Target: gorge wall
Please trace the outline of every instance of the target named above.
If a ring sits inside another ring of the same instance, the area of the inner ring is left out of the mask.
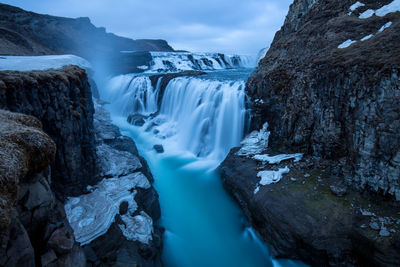
[[[250,100],[250,107],[253,113],[252,128],[262,130],[253,133],[244,141],[241,149],[233,149],[219,168],[224,186],[240,205],[256,230],[271,247],[271,253],[279,257],[299,259],[314,266],[397,266],[400,261],[398,256],[400,251],[399,219],[400,179],[399,150],[400,112],[398,101],[400,94],[399,72],[400,68],[400,12],[396,1],[357,1],[309,0],[295,0],[281,29],[277,32],[269,50],[247,82],[246,90]],[[303,153],[302,159],[291,160],[290,153]]]
[[[61,69],[41,71],[0,71],[0,108],[36,116],[20,115],[1,110],[2,139],[0,150],[1,177],[5,184],[1,196],[4,200],[1,213],[2,227],[0,231],[2,245],[0,249],[1,265],[14,266],[70,266],[130,264],[140,264],[140,266],[161,266],[161,238],[162,230],[154,223],[160,218],[160,210],[157,193],[152,186],[153,179],[146,162],[138,153],[134,142],[129,138],[121,135],[117,127],[112,124],[108,114],[100,103],[96,103],[96,110],[93,104],[91,90],[85,70],[75,66],[69,66]],[[68,209],[67,199],[75,199],[72,203],[76,209]],[[85,220],[85,229],[79,233],[80,219]],[[117,197],[112,203],[103,201],[111,199],[114,192]],[[120,184],[123,186],[111,192],[106,191]],[[87,218],[79,218],[79,214],[92,217]],[[76,211],[86,209],[82,214]],[[100,206],[101,212],[95,208]],[[100,190],[104,187],[106,192]]]
[[[270,146],[275,147],[283,146],[298,151],[328,159],[335,159],[339,161],[341,175],[347,182],[361,190],[367,189],[400,199],[399,131],[400,127],[398,98],[399,94],[400,34],[400,12],[392,12],[385,15],[360,18],[360,14],[368,10],[377,10],[393,1],[362,1],[364,5],[352,11],[350,7],[356,1],[294,1],[283,27],[276,35],[270,49],[248,81],[247,91],[254,103],[254,127],[259,129],[266,120],[271,131]],[[357,41],[348,47],[339,48],[347,39]],[[390,22],[390,27],[381,29]]]
[[[39,120],[31,116],[0,110],[0,174],[1,180],[0,231],[0,265],[5,266],[34,266],[39,263],[45,266],[85,266],[85,256],[82,250],[74,240],[72,230],[69,226],[62,204],[56,199],[50,187],[51,182],[49,165],[56,153],[56,145],[43,131]]]
[[[61,70],[21,72],[11,71],[0,72],[0,108],[35,116],[42,122],[44,130],[54,141],[57,145],[55,160],[51,163],[53,187],[56,193],[61,199],[66,196],[72,196],[79,195],[86,191],[86,186],[95,184],[98,180],[96,176],[96,164],[93,119],[94,109],[91,97],[91,91],[86,72],[78,67],[68,67]]]

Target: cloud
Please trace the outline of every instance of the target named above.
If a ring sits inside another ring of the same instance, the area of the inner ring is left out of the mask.
[[[7,0],[2,2],[20,7],[35,12],[68,17],[89,17],[96,26],[106,27],[107,31],[135,39],[148,38],[165,39],[176,49],[196,51],[215,51],[231,53],[256,54],[261,48],[268,46],[272,40],[275,33],[282,25],[289,6],[292,0],[208,0],[197,1],[177,0],[99,0],[65,0],[61,1],[47,0],[36,1],[28,0]]]

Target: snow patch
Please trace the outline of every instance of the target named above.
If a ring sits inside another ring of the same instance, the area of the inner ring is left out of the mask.
[[[121,217],[125,224],[126,225],[119,225],[119,226],[125,237],[129,240],[134,241],[138,241],[142,243],[148,244],[150,240],[152,240],[153,226],[152,218],[148,215],[145,212],[141,211],[140,215],[135,216],[133,217],[128,214],[122,215]]]
[[[352,44],[357,42],[358,41],[354,41],[349,39],[350,40],[348,40],[344,42],[338,46],[339,49],[343,49],[348,47],[352,45]]]
[[[267,131],[268,127],[268,123],[265,123],[260,131],[254,131],[249,134],[241,143],[241,149],[235,154],[242,156],[247,156],[261,153],[264,150],[268,147],[268,141],[270,133],[271,132]]]
[[[290,169],[286,166],[285,168],[281,168],[277,171],[268,170],[266,171],[262,171],[258,172],[257,177],[260,177],[261,179],[259,183],[262,185],[268,185],[270,184],[279,182],[284,174],[289,173]]]
[[[62,67],[70,65],[76,65],[84,69],[92,69],[91,64],[83,58],[73,55],[50,55],[48,56],[1,56],[0,61],[0,70],[28,71],[35,70],[62,69]]]
[[[104,179],[100,183],[93,187],[93,191],[91,193],[77,197],[69,198],[64,207],[68,220],[74,231],[75,239],[82,245],[87,244],[98,237],[106,233],[111,225],[114,221],[115,216],[119,211],[120,204],[124,201],[128,201],[128,213],[131,214],[137,210],[137,204],[134,199],[136,191],[130,192],[135,188],[149,188],[150,184],[148,180],[142,173],[138,172],[133,174],[117,178]],[[132,234],[128,234],[127,238],[131,238]],[[148,227],[152,228],[152,223]],[[139,238],[136,240],[145,240]]]
[[[270,164],[278,164],[283,161],[286,160],[290,159],[294,159],[294,162],[297,162],[301,160],[303,155],[302,153],[298,153],[296,154],[282,154],[274,156],[270,156],[267,154],[259,155],[255,155],[253,158],[259,161],[261,161],[265,164],[267,162]]]
[[[371,34],[369,35],[368,35],[362,38],[361,41],[365,41],[373,37],[375,35]]]
[[[357,2],[351,6],[350,9],[352,12],[353,12],[360,7],[365,6],[365,4],[358,2]]]
[[[386,5],[375,11],[375,13],[376,15],[381,17],[385,16],[390,13],[399,12],[400,10],[400,0],[395,0],[390,3],[391,4]]]
[[[362,19],[366,19],[371,17],[375,14],[376,16],[383,17],[390,13],[399,12],[400,10],[400,0],[395,0],[391,2],[391,3],[384,6],[377,10],[373,10],[371,9],[367,10],[361,14],[360,14],[359,18]]]
[[[367,10],[360,14],[359,18],[362,19],[366,19],[372,17],[373,14],[374,16],[375,11],[370,9],[368,10]]]
[[[389,22],[387,23],[381,27],[378,31],[379,33],[383,32],[386,28],[389,28],[392,24],[392,22]]]

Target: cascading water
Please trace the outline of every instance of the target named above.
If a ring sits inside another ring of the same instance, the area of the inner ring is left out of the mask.
[[[149,77],[144,76],[123,75],[112,78],[100,94],[109,102],[114,123],[118,125],[123,133],[134,139],[140,152],[147,160],[155,180],[154,186],[158,192],[162,213],[160,224],[166,229],[163,239],[164,244],[163,261],[166,266],[178,267],[217,266],[241,267],[274,266],[299,266],[291,261],[278,261],[271,258],[266,247],[248,225],[239,209],[224,191],[218,173],[214,169],[223,159],[232,147],[240,144],[246,122],[245,96],[244,87],[249,71],[221,71],[208,74],[203,77],[181,77],[172,79],[164,89],[160,88],[161,80],[159,79],[156,88],[152,87]],[[141,127],[130,125],[126,120],[126,115],[135,114],[147,115],[146,123]],[[159,155],[152,147],[156,144],[162,144],[166,151]],[[162,96],[162,100],[158,102],[158,96]]]
[[[254,58],[251,56],[233,55],[229,55],[217,53],[199,53],[177,52],[151,52],[152,60],[148,68],[147,72],[171,72],[191,70],[215,70],[239,68],[247,68],[254,67],[256,63]]]
[[[110,89],[103,92],[103,97],[111,102],[115,112],[120,113],[123,115],[128,115],[137,113],[139,114],[148,115],[157,111],[157,97],[158,91],[152,87],[150,79],[144,76],[137,76],[129,74],[130,75],[122,75],[112,78],[108,83],[107,88]]]
[[[244,82],[226,82],[206,80],[195,78],[176,78],[169,83],[165,90],[159,115],[164,116],[176,126],[176,133],[175,140],[178,141],[182,148],[189,151],[200,157],[207,157],[212,159],[221,160],[224,158],[232,147],[239,144],[243,136],[243,131],[246,112],[245,103]],[[160,126],[158,130],[161,135],[168,136],[166,132],[172,128]]]

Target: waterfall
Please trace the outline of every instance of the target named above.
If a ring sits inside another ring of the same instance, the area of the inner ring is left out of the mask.
[[[160,111],[160,116],[164,116],[168,120],[175,126],[176,135],[176,139],[182,147],[198,156],[219,160],[223,159],[227,154],[231,148],[239,144],[242,139],[246,113],[245,102],[244,81],[230,82],[216,81],[197,78],[176,78],[169,83],[165,90]],[[163,130],[171,130],[170,126],[167,128],[160,127],[159,133],[168,136]]]
[[[137,76],[130,74],[126,75],[121,75],[114,77],[109,81],[107,86],[108,90],[106,90],[102,96],[113,104],[114,110],[112,110],[118,114],[125,115],[136,114],[149,115],[157,111],[157,101],[158,90],[153,88],[150,79],[145,76]]]
[[[229,55],[218,53],[199,53],[177,52],[150,52],[152,59],[150,63],[149,70],[146,72],[171,72],[191,70],[218,70],[222,69],[245,68],[249,68],[254,67],[256,63],[254,58],[251,56],[233,55]]]
[[[161,102],[160,107],[157,107],[157,100],[160,89],[161,77],[158,81],[156,88],[152,87],[150,79],[145,76],[121,75],[113,78],[108,82],[107,90],[101,97],[112,103],[111,107],[116,114],[127,116],[131,114],[138,114],[148,116],[146,124],[142,126],[161,140],[167,140],[167,143],[174,143],[179,149],[191,152],[196,156],[220,161],[226,156],[231,148],[238,145],[243,137],[246,115],[244,81],[225,81],[192,77],[180,77],[171,80],[165,88]],[[149,115],[158,111],[157,116],[150,116]]]

